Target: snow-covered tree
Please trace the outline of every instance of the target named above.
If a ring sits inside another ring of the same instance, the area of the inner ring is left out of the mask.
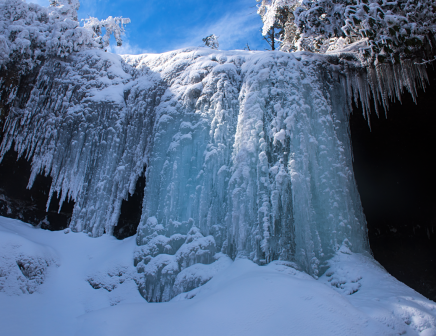
[[[109,37],[113,34],[119,46],[122,42],[121,37],[124,32],[124,25],[130,22],[130,18],[110,17],[105,20],[100,21],[94,18],[86,19],[82,28],[77,20],[77,11],[80,5],[79,0],[51,0],[49,9],[33,3],[27,3],[22,0],[0,0],[0,67],[13,61],[16,65],[20,64],[20,72],[25,72],[41,62],[46,57],[54,56],[65,57],[84,48],[106,48],[109,44]],[[102,29],[106,30],[102,37]]]
[[[202,39],[203,42],[205,46],[209,47],[213,49],[218,49],[219,47],[219,43],[218,38],[216,35],[212,34]]]
[[[72,20],[77,21],[78,17],[77,16],[77,11],[80,7],[80,3],[79,0],[50,0],[50,7],[56,8],[57,13],[61,16],[65,18],[68,18]]]
[[[263,32],[264,36],[274,24],[282,25],[281,49],[286,51],[297,50],[305,50],[322,53],[333,50],[343,48],[358,41],[355,48],[368,62],[382,62],[387,61],[398,62],[402,59],[425,59],[431,57],[433,53],[434,37],[436,30],[436,5],[433,0],[398,0],[394,1],[380,0],[262,0],[258,11],[264,22]],[[283,22],[283,12],[288,14]]]
[[[114,35],[118,47],[122,45],[122,40],[121,36],[125,33],[124,26],[130,22],[130,18],[114,17],[110,16],[104,20],[98,20],[97,18],[91,17],[85,20],[84,27],[93,31],[95,40],[100,44],[101,48],[108,48],[110,41],[110,36]],[[103,36],[103,28],[105,32]]]
[[[283,37],[283,32],[284,28],[276,22],[268,31],[264,36],[264,40],[268,43],[272,51],[278,49],[278,45],[281,41],[280,39],[282,35]]]

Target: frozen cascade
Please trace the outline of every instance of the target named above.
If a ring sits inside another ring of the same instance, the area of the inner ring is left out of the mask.
[[[356,62],[337,55],[322,56],[305,53],[218,51],[206,49],[186,49],[158,55],[119,56],[98,51],[85,51],[74,54],[63,60],[51,59],[43,65],[26,106],[12,108],[6,121],[0,155],[4,154],[12,147],[33,162],[30,186],[38,173],[53,176],[50,197],[55,191],[61,194],[61,202],[70,197],[76,202],[70,226],[75,231],[84,231],[94,236],[111,233],[119,215],[122,200],[134,192],[136,181],[146,167],[146,184],[142,215],[138,231],[135,264],[140,275],[138,282],[142,295],[149,301],[166,301],[209,280],[228,258],[246,257],[262,265],[276,259],[296,262],[303,270],[316,277],[322,273],[327,259],[343,246],[355,252],[369,252],[366,234],[366,225],[352,171],[352,156],[348,128],[351,98],[360,99],[366,110],[372,96],[386,104],[390,97],[399,97],[404,87],[414,94],[416,83],[423,85],[426,78],[425,69],[407,64],[396,67],[382,66],[376,71],[359,69]]]

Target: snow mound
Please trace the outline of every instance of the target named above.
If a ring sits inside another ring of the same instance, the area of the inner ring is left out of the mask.
[[[385,271],[383,267],[371,258],[342,249],[328,262],[330,267],[320,280],[341,294],[347,296],[350,303],[357,306],[370,317],[392,330],[392,335],[436,335],[436,303],[425,298],[394,278]]]
[[[196,291],[193,290],[203,285],[213,278],[217,274],[231,265],[233,261],[227,256],[221,253],[218,253],[213,257],[218,260],[209,265],[198,263],[186,268],[179,273],[176,278],[174,284],[174,295],[177,295],[173,300],[191,299],[196,295]]]
[[[435,335],[434,320],[436,313],[436,304],[426,299],[390,276],[370,258],[357,254],[348,254],[346,265],[342,268],[337,267],[343,257],[339,253],[333,259],[330,269],[334,274],[341,270],[351,274],[358,273],[362,275],[362,288],[353,295],[348,295],[330,284],[326,276],[317,280],[296,268],[294,263],[273,262],[265,266],[259,266],[246,259],[238,259],[219,272],[206,284],[191,291],[178,296],[168,303],[136,305],[123,305],[90,313],[81,317],[78,335],[108,336],[121,334],[138,335],[145,329],[151,335],[236,335],[240,336],[289,335],[310,336],[314,335],[355,336],[390,336],[399,335],[422,336]],[[125,320],[126,315],[136,322],[132,324]]]
[[[104,272],[100,271],[91,276],[89,276],[87,280],[91,286],[95,289],[103,288],[110,292],[117,288],[118,286],[122,284],[127,280],[133,278],[131,272],[129,272],[129,268],[125,266],[115,266],[110,269]]]
[[[184,235],[177,233],[168,238],[155,232],[154,234],[148,237],[149,242],[146,245],[138,247],[135,251],[135,264],[139,273],[137,280],[141,294],[150,302],[168,301],[180,293],[188,291],[198,286],[202,285],[212,278],[213,274],[220,268],[221,262],[211,267],[207,267],[217,259],[222,259],[224,255],[220,254],[215,255],[216,246],[214,238],[211,236],[204,237],[198,228],[193,225],[188,233],[181,231]],[[180,228],[187,226],[181,225],[176,225],[180,233]],[[149,220],[148,223],[155,221]]]
[[[56,255],[50,247],[39,244],[10,232],[4,230],[0,226],[0,291],[10,295],[31,294],[38,290],[38,287],[44,282],[50,267],[57,264],[57,260]]]

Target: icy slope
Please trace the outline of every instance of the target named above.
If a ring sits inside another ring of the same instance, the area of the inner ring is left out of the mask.
[[[55,191],[76,201],[71,224],[72,231],[89,233],[95,237],[111,232],[118,219],[122,200],[133,192],[137,179],[146,167],[146,186],[134,264],[142,275],[141,292],[149,301],[167,301],[193,284],[204,284],[204,278],[194,276],[196,264],[212,264],[218,251],[232,258],[245,257],[261,265],[277,259],[296,262],[303,270],[316,277],[324,272],[327,262],[342,245],[354,252],[368,252],[366,225],[352,173],[350,140],[348,134],[348,113],[353,91],[365,103],[371,90],[383,93],[383,98],[396,94],[405,86],[413,91],[415,80],[424,78],[418,69],[405,66],[392,71],[363,74],[351,70],[355,64],[333,56],[318,56],[307,53],[216,51],[208,49],[187,49],[158,55],[120,56],[93,50],[76,53],[64,60],[49,59],[41,69],[26,106],[12,108],[5,124],[5,136],[0,148],[2,155],[14,145],[18,152],[32,160],[32,174],[29,187],[39,172],[53,176],[50,198]],[[185,273],[191,274],[191,284],[180,284]]]
[[[132,238],[121,241],[107,235],[94,240],[84,233],[76,234],[70,232],[66,234],[62,231],[50,232],[36,228],[16,220],[0,217],[0,241],[9,242],[0,251],[0,283],[4,276],[11,277],[21,273],[21,277],[30,282],[32,277],[20,270],[16,251],[26,251],[27,260],[38,260],[49,251],[49,256],[57,261],[49,266],[36,264],[35,271],[41,270],[45,277],[34,289],[32,294],[20,292],[13,287],[0,287],[0,322],[2,335],[74,335],[77,324],[76,317],[86,313],[123,302],[144,302],[131,275],[137,273],[132,265],[134,242]],[[103,288],[95,289],[90,284],[103,283],[112,291]],[[121,287],[119,279],[124,279]],[[22,282],[18,281],[16,287]]]
[[[288,262],[273,262],[266,266],[259,266],[246,259],[238,259],[234,262],[229,262],[205,285],[187,293],[179,295],[170,302],[155,304],[146,303],[138,292],[133,280],[135,272],[132,266],[132,255],[135,243],[131,237],[121,242],[107,235],[97,238],[91,238],[87,235],[41,230],[19,221],[0,217],[0,240],[9,239],[12,234],[15,238],[14,247],[0,250],[0,267],[4,266],[4,258],[12,257],[14,248],[28,251],[29,256],[37,257],[48,250],[57,261],[57,265],[49,266],[44,281],[33,294],[6,292],[0,288],[0,322],[2,334],[10,336],[32,335],[36,336],[71,335],[89,336],[134,335],[231,335],[246,336],[289,335],[310,336],[314,335],[355,336],[409,335],[436,336],[436,305],[393,278],[371,259],[342,248],[333,259],[326,275],[317,280],[297,270]],[[349,295],[350,287],[355,294]]]

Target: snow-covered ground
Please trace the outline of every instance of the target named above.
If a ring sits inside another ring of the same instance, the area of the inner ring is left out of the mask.
[[[436,304],[396,280],[370,258],[349,252],[344,246],[331,262],[328,271],[317,280],[294,268],[292,263],[274,262],[266,266],[259,266],[246,259],[228,260],[228,265],[205,285],[165,303],[147,303],[139,294],[134,280],[136,272],[133,263],[134,237],[119,241],[107,235],[97,238],[92,238],[83,233],[45,231],[16,220],[0,217],[0,335],[18,335],[78,335],[82,336],[115,335],[202,335],[248,335],[312,335],[416,335],[429,336],[436,335]]]

